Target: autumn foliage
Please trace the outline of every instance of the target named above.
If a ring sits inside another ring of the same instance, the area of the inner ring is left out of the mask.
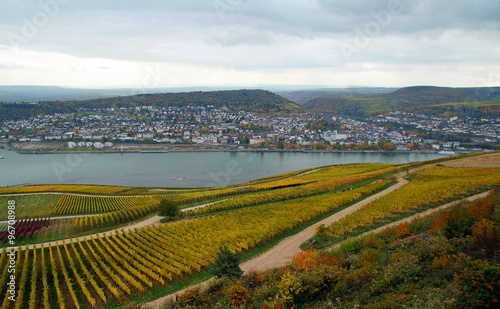
[[[312,269],[315,265],[317,263],[316,259],[318,255],[317,251],[314,249],[311,249],[307,250],[301,251],[294,256],[292,261],[292,265],[296,267],[299,270],[308,271]]]
[[[248,297],[248,293],[246,288],[238,281],[237,283],[233,285],[227,290],[227,294],[229,299],[231,303],[234,307],[238,308],[246,302]]]
[[[401,238],[407,236],[411,235],[412,233],[410,225],[407,223],[400,223],[396,228],[396,232],[397,236]]]

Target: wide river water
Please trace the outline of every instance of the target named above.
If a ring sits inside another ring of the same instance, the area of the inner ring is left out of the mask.
[[[189,187],[223,186],[241,183],[255,179],[306,168],[328,165],[355,163],[405,163],[440,158],[444,155],[425,153],[304,153],[296,152],[181,152],[157,153],[105,153],[101,154],[89,153],[57,154],[21,154],[0,148],[0,155],[5,156],[0,161],[0,187],[24,184],[98,184],[128,186]]]

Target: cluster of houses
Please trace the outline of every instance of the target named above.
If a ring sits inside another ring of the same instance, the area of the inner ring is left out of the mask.
[[[38,116],[28,119],[0,122],[0,141],[35,142],[64,142],[68,148],[111,148],[116,143],[134,142],[215,145],[223,147],[264,147],[268,148],[281,147],[297,147],[342,146],[363,145],[363,147],[377,145],[382,141],[391,142],[396,150],[408,150],[409,145],[417,145],[421,148],[441,150],[464,150],[459,141],[423,139],[413,132],[406,131],[402,128],[409,125],[424,131],[434,132],[439,131],[450,136],[463,133],[472,134],[478,142],[495,142],[499,139],[500,127],[500,119],[466,119],[434,117],[416,114],[395,112],[370,117],[363,120],[311,114],[281,114],[273,117],[269,116],[264,117],[248,111],[232,111],[225,107],[219,108],[208,106],[164,107],[148,106],[82,110],[78,113]],[[330,123],[333,127],[317,128],[310,125],[319,121]],[[386,123],[397,124],[389,129]]]

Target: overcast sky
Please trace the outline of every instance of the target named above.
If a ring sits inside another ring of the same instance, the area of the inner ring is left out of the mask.
[[[197,86],[318,85],[333,87],[354,86],[375,86],[398,87],[419,85],[453,86],[500,86],[500,1],[495,0],[262,0],[55,0],[0,0],[0,85],[50,85],[87,88]]]

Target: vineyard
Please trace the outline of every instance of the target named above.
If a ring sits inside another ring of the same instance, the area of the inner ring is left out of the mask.
[[[264,206],[240,210],[229,213],[156,226],[137,231],[75,243],[69,245],[24,251],[17,254],[16,272],[21,279],[16,292],[18,296],[15,305],[26,309],[32,304],[35,308],[56,306],[60,308],[105,307],[110,301],[120,302],[126,299],[133,293],[142,294],[151,292],[154,286],[163,286],[174,280],[190,274],[202,271],[213,262],[220,244],[226,244],[234,252],[250,248],[266,241],[320,215],[324,214],[370,194],[386,186],[389,181],[381,181],[355,190],[271,204]],[[7,264],[6,251],[0,257],[0,286],[5,291],[7,280]],[[36,286],[28,286],[23,278],[43,278]],[[41,268],[29,267],[34,259],[41,262]],[[3,301],[4,308],[12,306],[6,295]],[[56,293],[50,293],[49,281]]]
[[[32,218],[49,216],[59,200],[60,195],[45,194],[41,195],[16,196],[15,199],[17,204],[23,206],[17,208],[16,212],[16,216],[18,219],[27,218]],[[13,197],[0,196],[0,205],[7,205],[8,200],[12,200]],[[0,214],[0,220],[6,220],[7,211]]]
[[[115,225],[128,222],[139,218],[144,217],[158,209],[158,205],[155,203],[147,205],[134,208],[129,208],[98,215],[94,216],[89,216],[76,218],[72,219],[72,224],[73,222],[75,228],[75,232],[83,232],[92,230],[98,228],[103,228],[115,226]]]
[[[50,218],[38,218],[36,219],[23,219],[15,221],[15,223],[12,227],[11,231],[15,232],[15,236],[16,240],[24,239],[28,237],[32,239],[36,231],[40,230],[49,226],[50,224]],[[9,234],[9,224],[2,224],[0,227],[0,245],[4,243],[7,239]]]
[[[100,185],[72,185],[60,184],[58,185],[35,185],[15,187],[0,188],[0,194],[14,194],[27,193],[50,192],[73,193],[100,194],[104,194],[107,195],[116,194],[123,191],[133,189],[130,187],[110,186]]]
[[[479,169],[475,168],[455,168],[437,167],[435,166],[416,172],[413,181],[399,189],[365,206],[360,210],[339,220],[327,227],[319,230],[317,237],[325,239],[332,240],[344,238],[356,229],[369,225],[378,220],[389,220],[391,216],[397,215],[399,213],[405,213],[418,211],[429,208],[466,195],[500,184],[500,168]]]
[[[297,187],[290,187],[276,190],[264,191],[246,195],[230,199],[202,208],[190,211],[187,213],[194,215],[239,208],[255,205],[316,195],[331,191],[341,187],[375,178],[395,171],[402,168],[399,166],[389,166],[391,167],[380,166],[385,168],[367,172],[359,172],[367,169],[340,169],[334,173],[329,180],[311,181],[314,177],[314,174],[307,174],[310,183]],[[324,179],[321,175],[318,179]]]
[[[68,239],[75,235],[86,235],[83,241],[60,242],[56,245],[44,244],[42,248],[19,250],[13,258],[8,249],[0,249],[0,291],[0,308],[102,308],[111,307],[144,297],[150,297],[182,280],[205,272],[214,263],[220,247],[224,245],[234,253],[256,248],[296,229],[342,210],[354,203],[386,188],[395,182],[390,175],[418,164],[414,163],[406,165],[382,164],[357,164],[324,167],[293,172],[249,182],[236,187],[173,190],[106,186],[51,185],[22,187],[26,190],[44,190],[63,194],[46,194],[9,197],[0,197],[0,202],[6,205],[8,200],[16,199],[16,217],[21,218],[94,214],[90,216],[54,220],[44,219],[25,219],[16,221],[16,234],[27,244],[54,239]],[[326,243],[333,243],[378,224],[383,224],[410,213],[419,212],[500,185],[500,168],[454,168],[437,165],[412,172],[409,183],[371,202],[328,226],[319,227],[315,237]],[[181,220],[132,230],[112,232],[110,236],[89,235],[90,231],[99,232],[154,213],[162,199],[172,200],[180,204],[207,203],[207,206],[188,211]],[[9,301],[9,264],[15,267],[16,281],[15,287],[16,302]],[[0,224],[0,242],[5,242],[7,226]],[[68,194],[83,191],[88,195]],[[17,190],[21,188],[0,188]]]
[[[292,184],[305,184],[336,179],[347,176],[380,170],[396,166],[389,164],[348,164],[350,165],[345,165],[330,167],[326,167],[301,173],[297,175],[277,180],[256,184],[255,185],[251,184],[249,185],[251,188],[258,189],[270,188],[282,186],[286,186]]]
[[[52,212],[53,215],[86,214],[103,213],[129,209],[155,204],[159,202],[159,198],[152,196],[116,197],[94,196],[70,195],[62,195]]]
[[[237,195],[252,191],[254,190],[248,189],[237,190],[235,189],[220,189],[222,190],[217,190],[194,192],[188,193],[174,194],[162,195],[162,198],[164,198],[175,201],[182,205],[192,203],[224,197],[229,196]]]

